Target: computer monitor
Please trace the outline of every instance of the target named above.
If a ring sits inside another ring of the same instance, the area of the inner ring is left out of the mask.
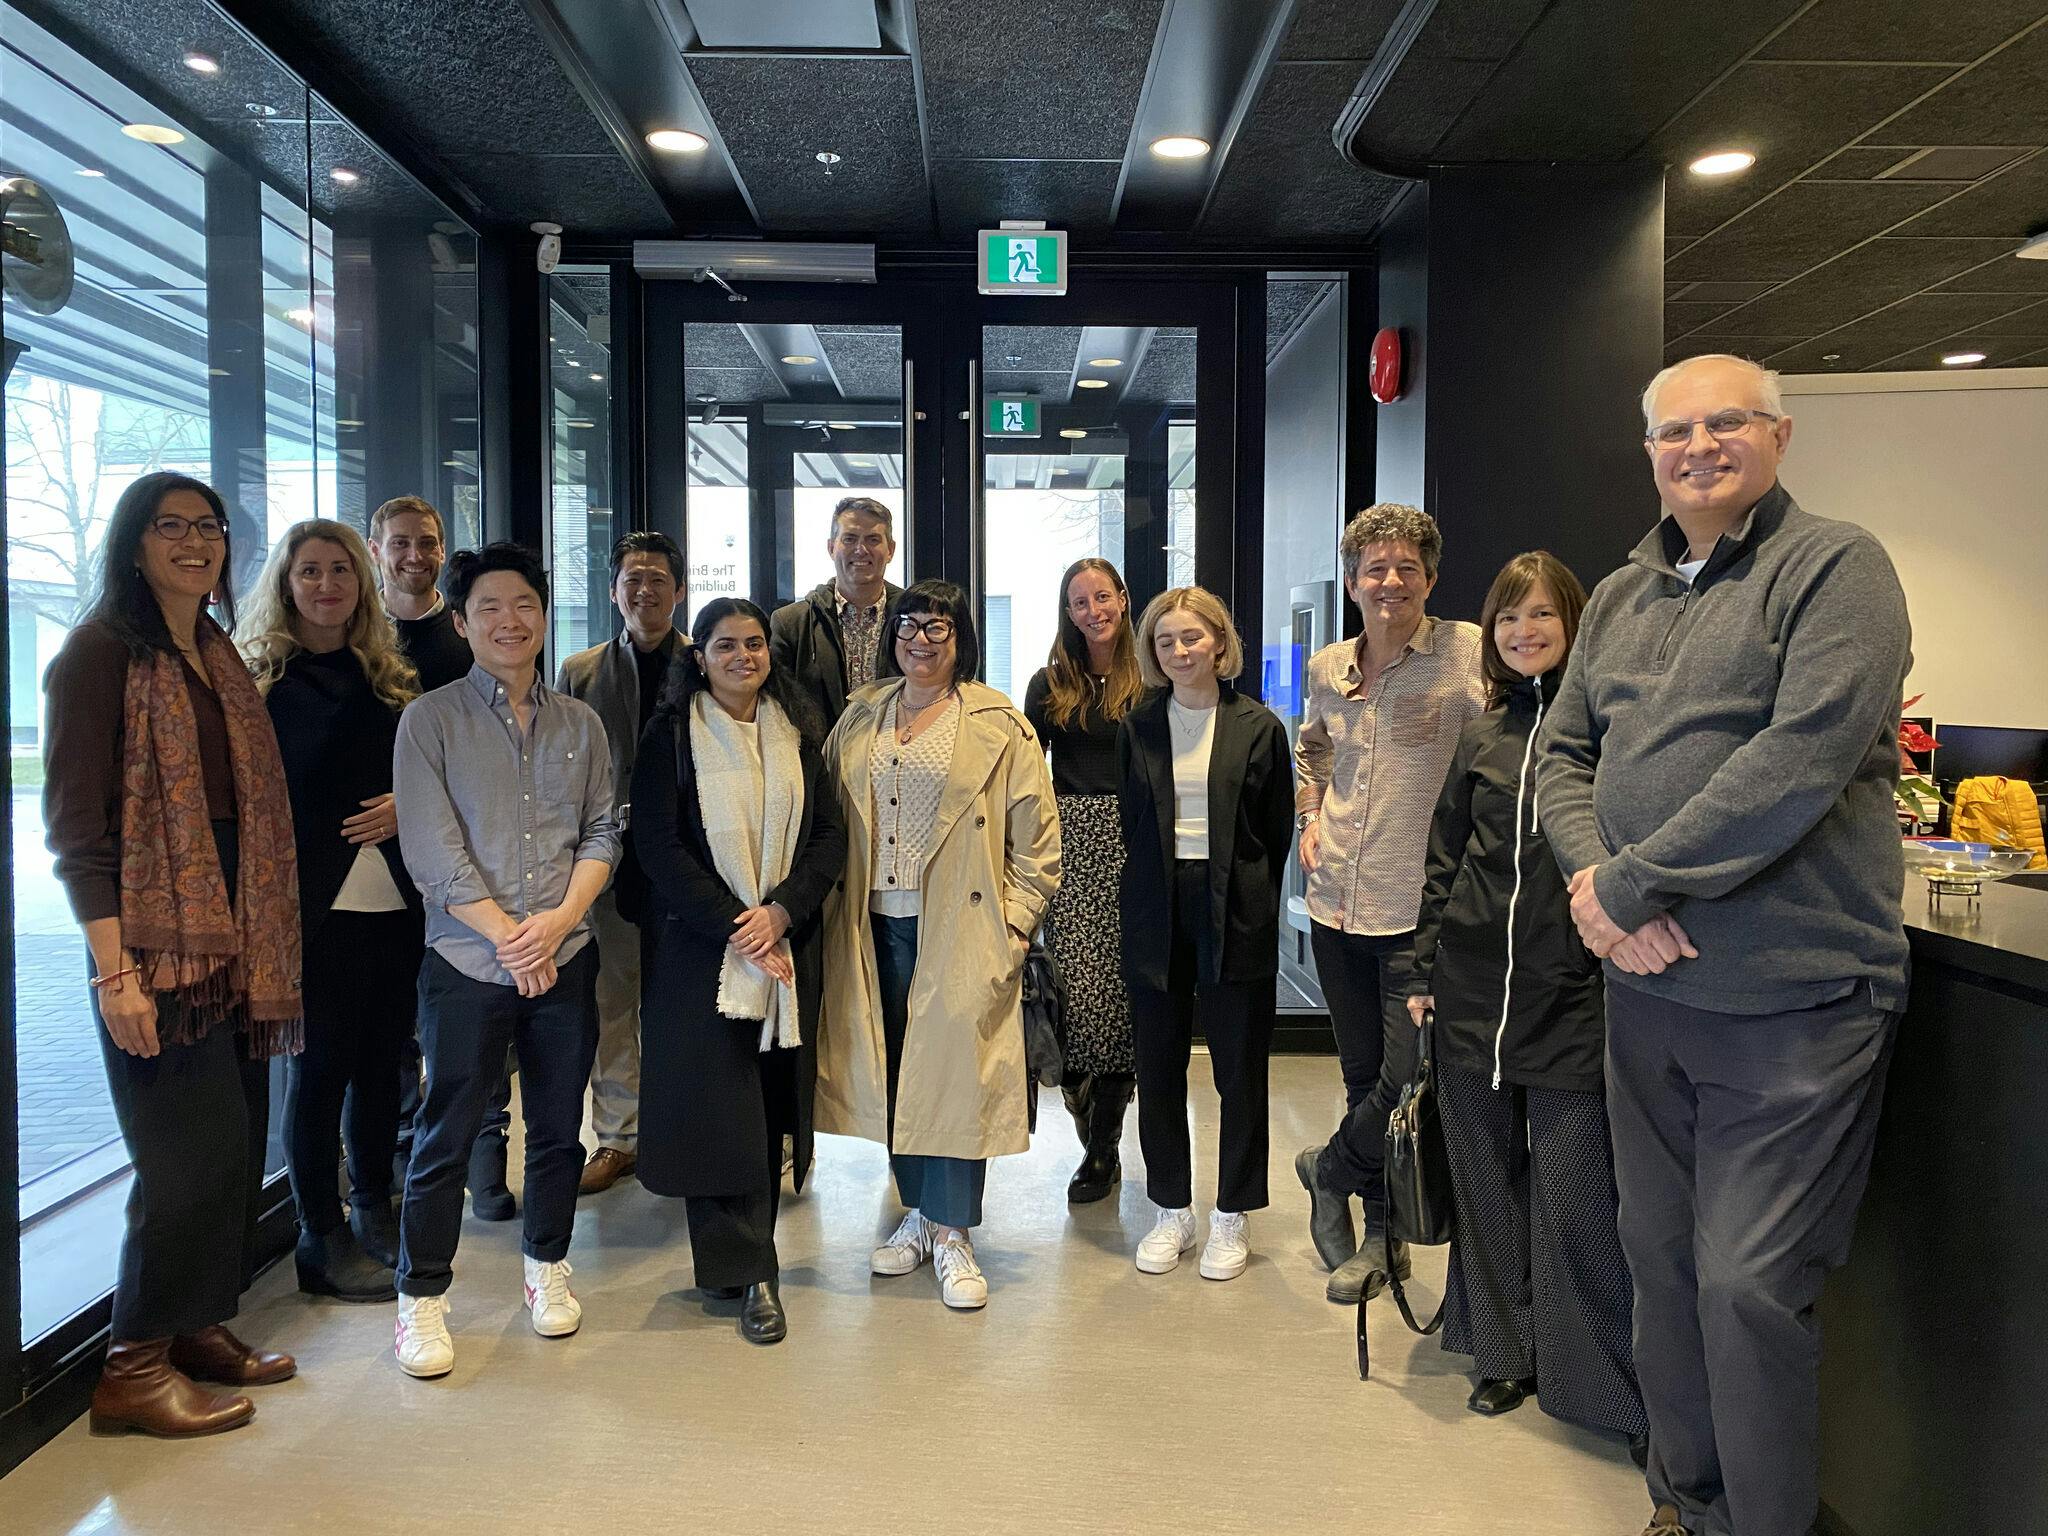
[[[1933,756],[1933,775],[1939,783],[1952,784],[1975,776],[2005,776],[2038,785],[2048,780],[2048,729],[2029,729],[1940,724],[1933,731],[1939,744]]]

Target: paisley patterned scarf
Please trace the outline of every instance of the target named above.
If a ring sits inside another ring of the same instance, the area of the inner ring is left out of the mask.
[[[121,857],[121,939],[151,991],[180,993],[185,1003],[165,1038],[189,1044],[224,1022],[244,1033],[252,1059],[296,1053],[303,1043],[300,934],[293,826],[280,754],[267,711],[236,648],[216,623],[202,616],[194,637],[225,718],[239,817],[239,885],[232,902],[212,835],[195,718],[179,656],[159,649],[130,661],[125,682]]]

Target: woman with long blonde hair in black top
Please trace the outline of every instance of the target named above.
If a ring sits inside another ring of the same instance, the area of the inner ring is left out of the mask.
[[[1050,755],[1063,852],[1063,878],[1047,915],[1047,947],[1063,973],[1068,995],[1065,1100],[1085,1153],[1067,1188],[1069,1201],[1082,1204],[1106,1198],[1121,1176],[1119,1145],[1126,1112],[1135,1089],[1135,1059],[1128,994],[1122,976],[1117,889],[1125,858],[1118,813],[1117,741],[1120,722],[1144,694],[1125,584],[1113,563],[1091,556],[1071,564],[1062,580],[1058,632],[1047,662],[1027,683],[1023,711]]]

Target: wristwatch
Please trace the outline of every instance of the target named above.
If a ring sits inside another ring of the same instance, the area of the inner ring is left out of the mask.
[[[1319,820],[1321,814],[1320,809],[1299,812],[1295,820],[1295,826],[1298,834],[1305,831],[1311,824]]]

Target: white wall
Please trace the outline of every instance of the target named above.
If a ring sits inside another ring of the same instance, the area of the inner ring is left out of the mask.
[[[1926,695],[1914,712],[1952,723],[2032,728],[2048,726],[2048,409],[2048,369],[2012,369],[1967,376],[1889,375],[1786,378],[1786,408],[1794,420],[1794,439],[1781,473],[1785,484],[1807,511],[1860,523],[1883,540],[1899,572],[1912,616],[1914,664],[1906,692]]]

